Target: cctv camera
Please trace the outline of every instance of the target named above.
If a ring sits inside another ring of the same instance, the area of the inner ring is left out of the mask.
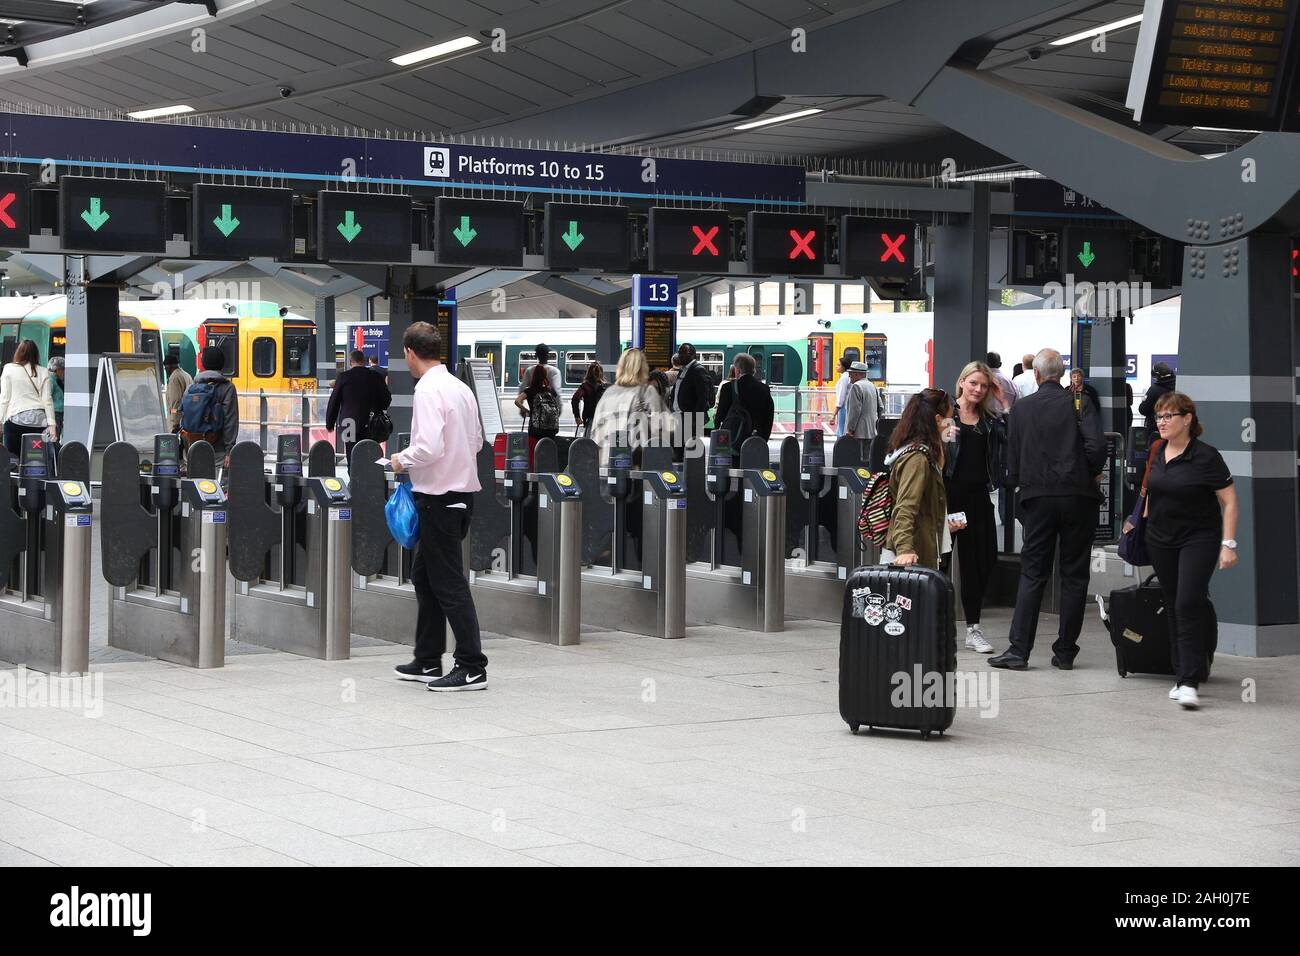
[[[864,332],[868,330],[868,328],[869,324],[867,322],[863,322],[862,324],[861,322],[861,328]]]
[[[1044,52],[1039,48],[1033,48],[1028,51],[1028,58],[1032,61],[1036,61],[1040,59]]]
[[[294,92],[292,88],[287,86],[282,86],[277,89],[281,98],[289,98]]]

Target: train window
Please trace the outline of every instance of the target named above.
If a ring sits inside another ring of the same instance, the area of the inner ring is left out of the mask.
[[[698,354],[700,363],[709,373],[715,383],[720,383],[724,379],[725,359],[723,351],[700,351]]]
[[[770,373],[769,384],[777,385],[781,385],[785,384],[785,361],[786,357],[783,352],[774,352],[769,359],[769,369]]]
[[[310,327],[286,326],[283,329],[284,351],[284,375],[291,378],[310,377],[315,374],[314,355],[315,329]]]
[[[807,378],[810,383],[826,383],[834,380],[836,370],[832,368],[833,362],[831,354],[833,346],[833,335],[809,335],[807,341]]]
[[[520,351],[518,358],[518,378],[521,388],[526,383],[528,370],[536,364],[536,353],[533,351]]]
[[[12,361],[18,345],[18,325],[14,323],[0,326],[0,364],[8,364]]]
[[[867,346],[867,356],[864,363],[868,366],[867,378],[873,381],[882,381],[886,379],[887,344],[883,342],[873,342]]]
[[[564,380],[565,384],[571,386],[580,386],[592,362],[596,360],[596,352],[583,352],[571,351],[566,354]]]
[[[863,361],[861,351],[856,347],[851,346],[844,349],[843,358],[847,358],[850,363],[854,362]]]
[[[206,333],[206,347],[216,347],[222,350],[225,362],[221,371],[225,377],[237,377],[239,373],[239,357],[238,338],[235,330],[217,331],[209,328]]]
[[[276,357],[276,343],[274,338],[264,336],[255,338],[252,344],[252,370],[255,377],[272,377],[277,374]]]
[[[761,381],[770,382],[767,376],[765,348],[759,347],[751,347],[748,351],[750,355],[755,361],[755,376]]]

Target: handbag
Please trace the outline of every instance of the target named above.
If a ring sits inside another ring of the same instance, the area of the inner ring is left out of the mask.
[[[1150,556],[1146,545],[1145,528],[1147,519],[1145,515],[1148,491],[1147,486],[1154,455],[1164,440],[1158,440],[1149,447],[1147,461],[1140,492],[1129,520],[1132,526],[1129,531],[1122,534],[1117,549],[1119,556],[1127,563],[1134,566],[1151,565]]]
[[[27,428],[39,428],[44,429],[54,423],[48,421],[45,409],[38,407],[24,410],[11,415],[9,419],[13,424]],[[34,395],[38,402],[43,401],[38,377],[26,372],[26,378],[32,387]]]

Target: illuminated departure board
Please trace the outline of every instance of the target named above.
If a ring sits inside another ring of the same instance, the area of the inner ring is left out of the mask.
[[[651,310],[647,309],[640,312],[640,319],[643,324],[642,335],[642,349],[651,370],[659,369],[664,370],[671,368],[672,358],[677,349],[676,338],[676,322],[677,314],[675,310]]]
[[[1143,24],[1128,101],[1140,122],[1267,131],[1294,127],[1292,119],[1298,104],[1294,102],[1292,78],[1297,66],[1296,31],[1300,0],[1163,0],[1158,17],[1149,17]]]

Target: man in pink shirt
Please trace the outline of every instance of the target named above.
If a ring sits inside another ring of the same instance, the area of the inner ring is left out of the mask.
[[[395,667],[398,679],[425,682],[429,691],[485,690],[487,657],[482,652],[479,624],[470,586],[464,575],[461,543],[469,531],[475,493],[482,489],[477,474],[477,455],[484,443],[479,412],[472,391],[442,364],[443,343],[435,325],[416,321],[404,332],[403,343],[408,369],[418,381],[414,390],[410,446],[390,457],[394,472],[409,475],[419,515],[420,537],[410,576],[419,602],[413,662]],[[449,622],[456,641],[453,670],[443,677],[441,664]]]

